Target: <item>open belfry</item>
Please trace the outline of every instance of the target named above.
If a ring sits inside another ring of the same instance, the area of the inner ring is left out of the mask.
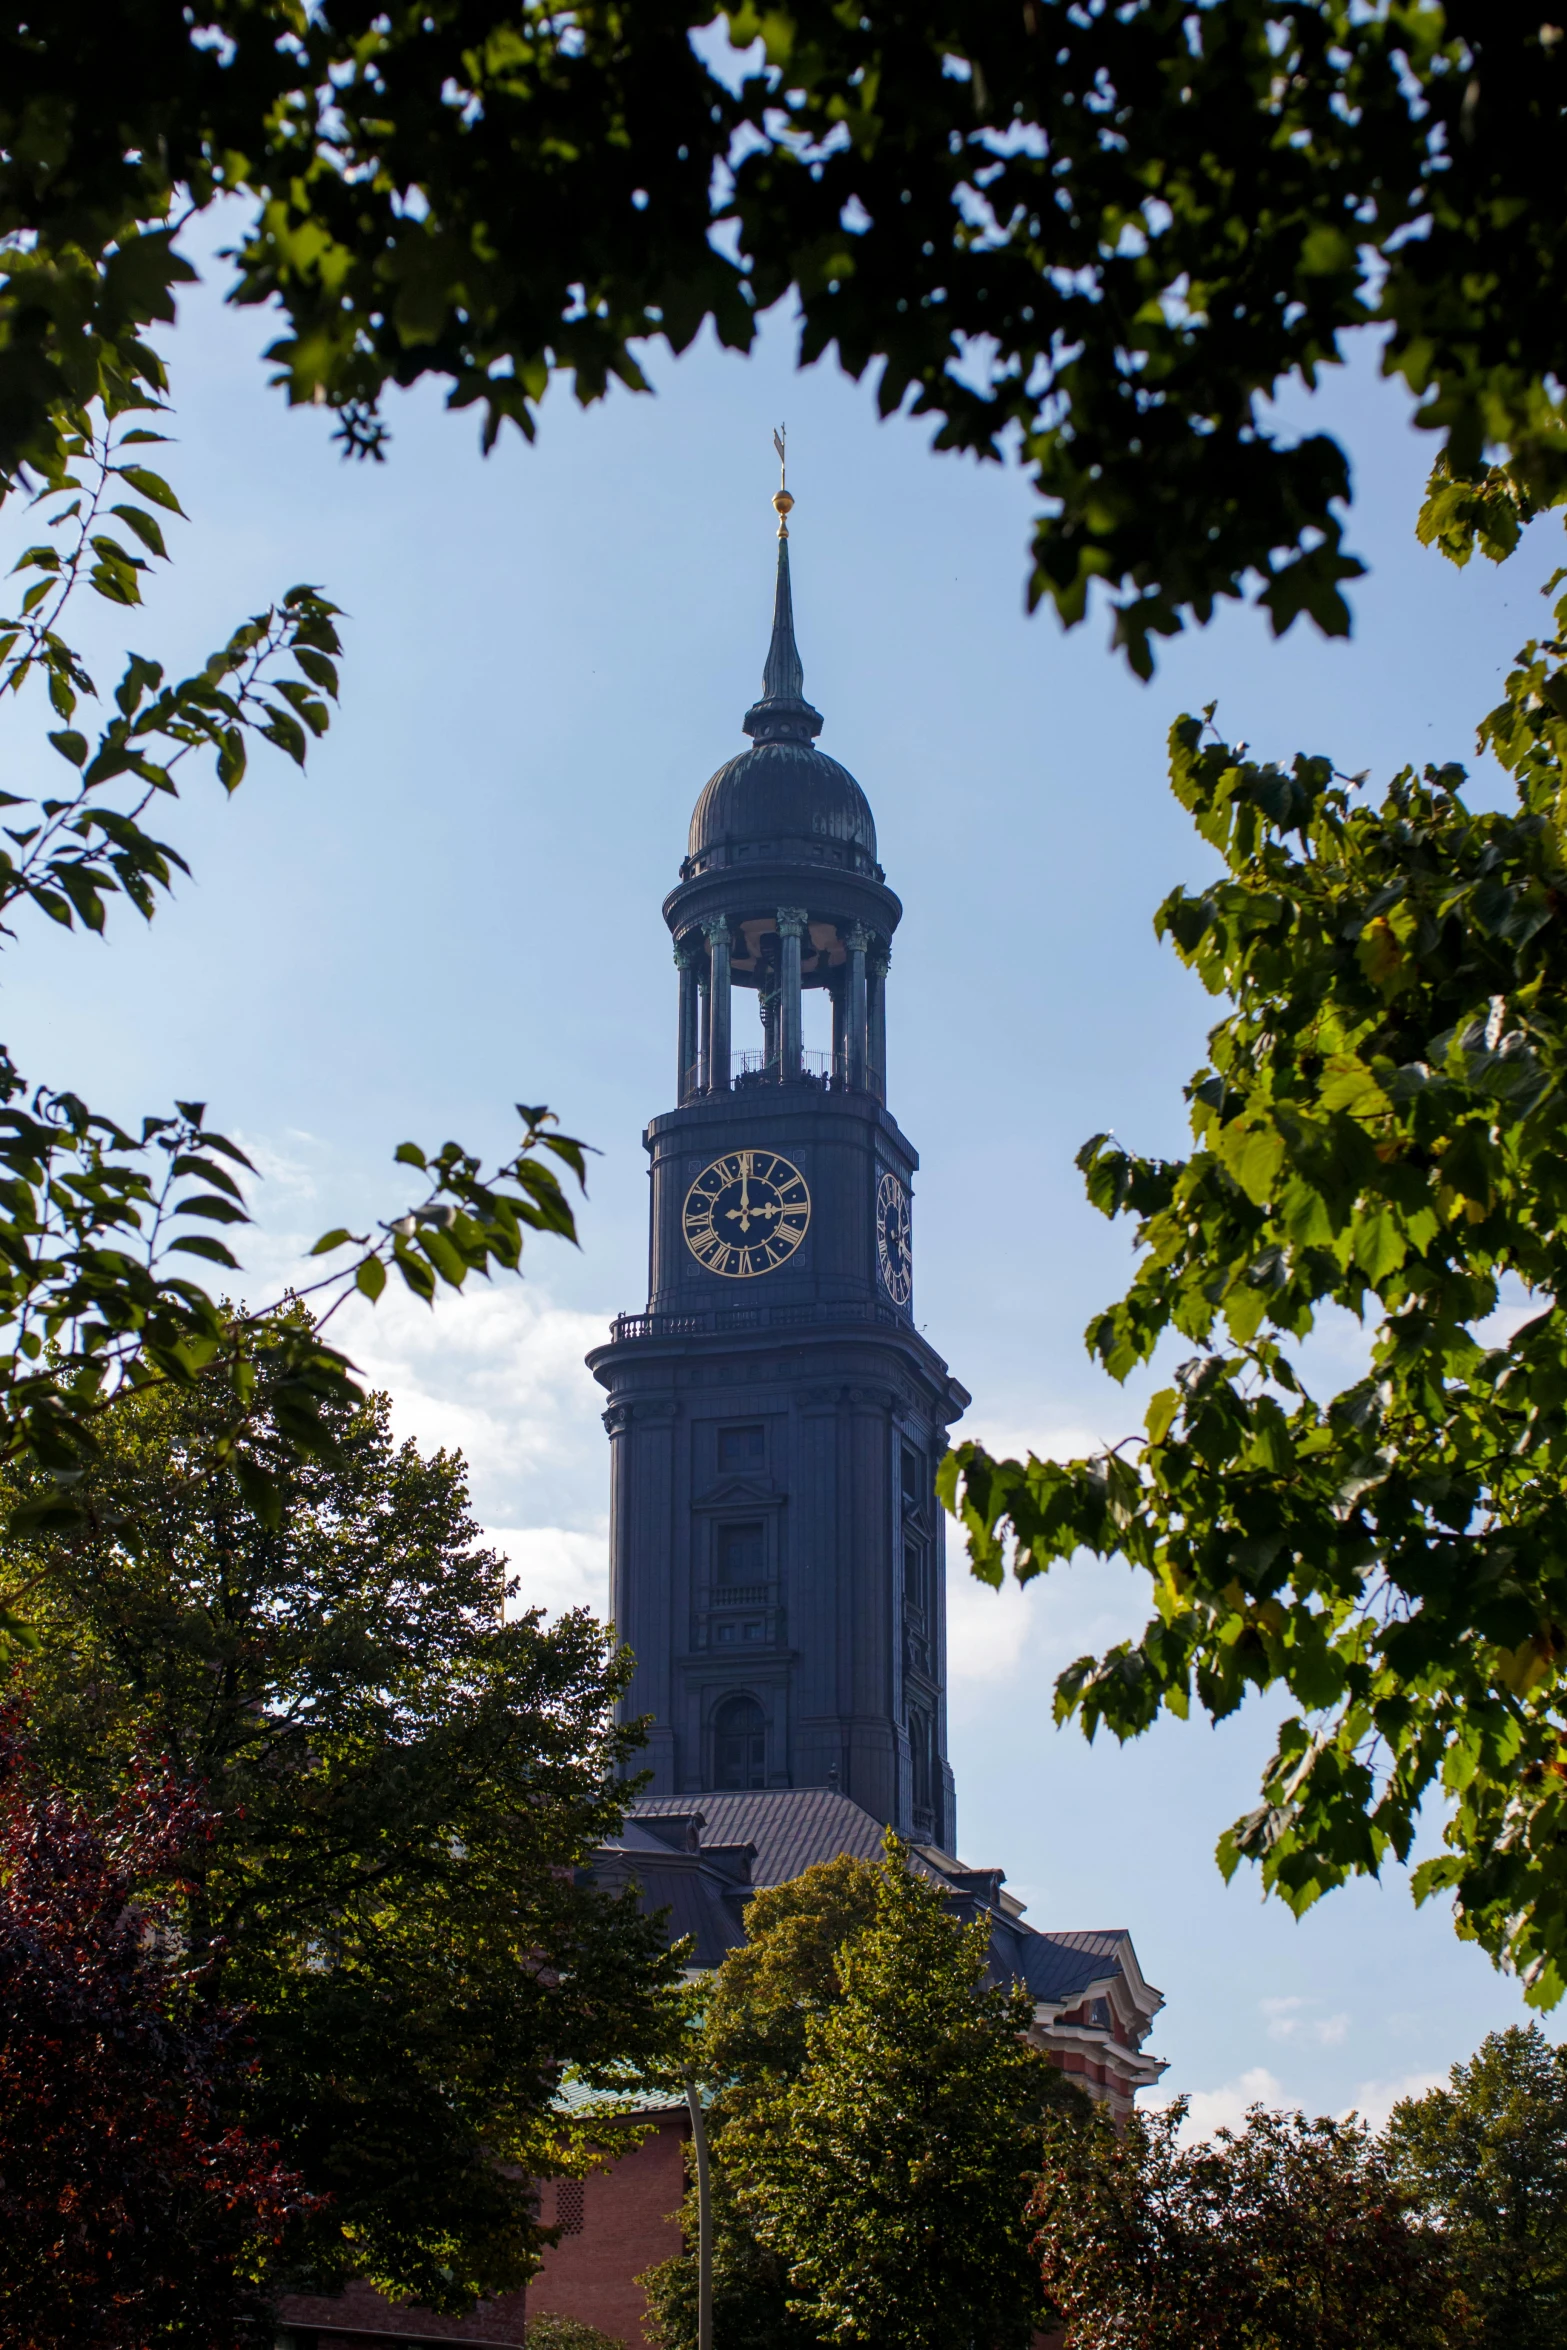
[[[636,1663],[624,1713],[650,1720],[649,1785],[595,1870],[603,1883],[631,1883],[706,1969],[743,1940],[750,1896],[842,1853],[875,1860],[889,1826],[909,1844],[912,1865],[947,1889],[956,1917],[988,1920],[995,1974],[1028,1985],[1038,2040],[1067,2073],[1121,2114],[1165,2069],[1143,2046],[1163,1999],[1146,1981],[1125,1930],[1036,1930],[996,1868],[960,1862],[946,1720],[945,1558],[934,1468],[970,1398],[914,1321],[913,1197],[919,1157],[889,1108],[889,969],[901,907],[879,864],[873,811],[856,778],[816,745],[825,721],[806,698],[792,603],[788,487],[780,486],[773,623],[760,694],[741,721],[749,741],[698,794],[677,882],[664,901],[676,968],[674,1101],[644,1132],[650,1163],[650,1289],[645,1309],[620,1315],[588,1364],[606,1392],[611,1455],[610,1612]],[[529,2295],[529,2308],[585,2318],[635,2346],[645,2310],[638,2275],[677,2249],[685,2120],[672,2108],[634,2151],[582,2183],[545,2188],[543,2216],[563,2229]],[[736,990],[756,991],[760,1045],[734,1049]],[[806,1049],[806,1002],[814,989],[831,1007],[821,1051]]]

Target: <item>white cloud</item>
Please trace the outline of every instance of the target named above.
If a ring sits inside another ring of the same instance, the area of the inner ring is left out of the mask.
[[[425,1447],[460,1449],[468,1464],[475,1511],[485,1521],[515,1527],[554,1526],[586,1532],[600,1524],[608,1497],[609,1454],[600,1419],[604,1398],[583,1363],[586,1352],[607,1337],[608,1316],[561,1308],[539,1289],[501,1280],[441,1295],[433,1309],[391,1286],[374,1309],[356,1299],[331,1325],[333,1335],[353,1358],[370,1385],[390,1391],[394,1429]]]
[[[1338,2046],[1346,2040],[1351,2018],[1343,2012],[1323,2017],[1308,2012],[1322,2003],[1313,1999],[1292,1996],[1263,1999],[1259,2004],[1267,2023],[1268,2037],[1276,2041],[1308,2043],[1323,2047]]]
[[[1435,2088],[1448,2086],[1448,2075],[1427,2071],[1416,2071],[1394,2080],[1361,2082],[1343,2118],[1353,2111],[1374,2131],[1380,2132],[1386,2125],[1394,2104],[1406,2098],[1418,2097]]]
[[[519,1580],[517,1607],[542,1606],[553,1616],[582,1605],[602,1619],[608,1612],[608,1550],[607,1525],[590,1534],[557,1527],[485,1528],[484,1541],[507,1556]]]
[[[1272,2072],[1261,2066],[1249,2069],[1234,2080],[1213,2090],[1192,2092],[1188,2099],[1188,2111],[1182,2131],[1182,2143],[1191,2145],[1210,2139],[1219,2128],[1241,2129],[1252,2104],[1279,2107],[1286,2103],[1282,2085]]]

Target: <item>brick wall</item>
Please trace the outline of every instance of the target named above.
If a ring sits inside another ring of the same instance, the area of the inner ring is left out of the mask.
[[[543,2183],[540,2216],[549,2225],[564,2223],[569,2231],[544,2253],[542,2269],[527,2289],[529,2318],[547,2311],[590,2322],[634,2350],[644,2350],[645,2296],[635,2280],[643,2271],[679,2252],[681,2240],[677,2217],[684,2190],[683,2152],[687,2130],[682,2116],[661,2117],[653,2131],[614,2164],[580,2182]]]

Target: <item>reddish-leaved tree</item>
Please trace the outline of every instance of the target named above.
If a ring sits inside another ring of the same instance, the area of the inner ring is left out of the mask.
[[[1474,2322],[1441,2234],[1420,2224],[1394,2177],[1386,2152],[1361,2125],[1251,2108],[1240,2131],[1220,2129],[1207,2144],[1181,2146],[1184,2099],[1161,2112],[1135,2113],[1120,2133],[1101,2112],[1086,2125],[1070,2116],[1050,2116],[1033,2213],[1047,2307],[1064,2334],[1064,2350],[1360,2350],[1463,2350],[1474,2341]]]
[[[210,1831],[199,1797],[162,1769],[143,1768],[113,1811],[94,1817],[48,1782],[31,1751],[22,1702],[0,1710],[0,2341],[17,2350],[143,2350],[176,2342],[216,2350],[259,2341],[255,2261],[305,2199],[273,2148],[255,2144],[222,2118],[223,2094],[248,2061],[242,2016],[209,2002],[182,1953],[177,1920],[183,1863]]]

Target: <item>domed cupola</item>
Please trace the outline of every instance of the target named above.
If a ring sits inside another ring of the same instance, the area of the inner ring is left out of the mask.
[[[753,745],[726,762],[707,782],[694,807],[682,880],[757,860],[827,866],[881,880],[874,820],[866,796],[848,769],[813,746],[824,720],[803,696],[803,669],[794,633],[787,519],[794,499],[782,490],[774,500],[780,519],[773,633],[764,672],[762,697],[747,711],[742,724]]]

